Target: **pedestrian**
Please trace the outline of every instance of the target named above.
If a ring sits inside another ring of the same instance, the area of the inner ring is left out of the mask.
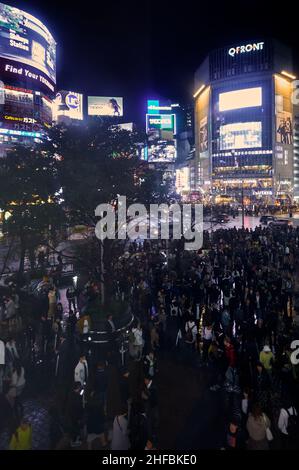
[[[185,328],[185,343],[189,345],[191,348],[196,349],[197,332],[197,328],[194,320],[191,316],[187,322],[186,321]]]
[[[141,394],[141,397],[143,401],[143,404],[147,418],[148,424],[148,438],[154,441],[157,435],[159,417],[158,408],[158,399],[157,390],[153,380],[149,375],[144,378],[144,382]]]
[[[16,360],[13,369],[9,385],[9,389],[7,393],[6,397],[10,404],[12,408],[15,408],[15,404],[20,406],[20,398],[26,385],[25,372],[24,368],[21,363],[20,360]]]
[[[113,451],[121,450],[126,451],[130,448],[130,444],[128,432],[128,421],[127,410],[126,406],[122,406],[119,412],[115,418],[114,418],[112,434],[111,449]]]
[[[48,316],[48,320],[49,320],[53,323],[54,320],[56,315],[57,303],[57,295],[55,287],[53,287],[55,286],[51,287],[48,293],[49,305]]]
[[[103,403],[100,397],[92,390],[88,398],[86,411],[87,413],[87,420],[86,424],[87,430],[87,440],[88,450],[92,450],[95,440],[99,440],[103,449],[108,445],[105,434],[105,423],[103,407]]]
[[[297,411],[290,399],[285,399],[283,406],[280,410],[278,422],[278,428],[280,432],[281,448],[285,450],[290,449],[296,449],[298,445],[299,431],[299,423]]]
[[[249,439],[247,444],[248,450],[269,450],[269,443],[267,437],[267,429],[270,429],[271,424],[269,418],[263,413],[262,409],[259,404],[255,403],[253,406],[248,418],[246,427],[249,435]]]
[[[272,368],[274,361],[274,356],[269,346],[267,345],[265,345],[260,353],[260,357],[259,358],[261,363],[266,371],[267,372],[268,372],[270,376],[272,372]]]
[[[5,369],[5,343],[0,338],[0,396],[3,392],[3,381]]]
[[[104,411],[106,408],[107,395],[108,383],[108,374],[106,365],[104,361],[99,361],[97,364],[94,379],[94,388],[96,396],[98,397],[104,408]]]
[[[22,418],[20,424],[16,429],[11,438],[9,446],[9,450],[32,450],[32,429],[31,425],[26,418]]]
[[[5,346],[6,360],[7,369],[6,374],[11,375],[14,365],[15,361],[19,360],[19,352],[18,352],[15,339],[11,336],[10,336],[7,341]]]
[[[153,378],[155,375],[157,371],[157,361],[155,356],[154,351],[150,351],[146,356],[144,360],[144,372],[145,376],[149,376]]]
[[[76,311],[76,290],[73,285],[69,287],[68,287],[66,291],[66,297],[68,301],[69,313],[71,310]]]
[[[134,340],[133,344],[134,348],[134,356],[136,361],[137,361],[141,360],[144,343],[143,335],[143,331],[140,323],[139,322],[136,326],[132,328],[132,332],[134,336]]]
[[[74,380],[75,382],[79,382],[81,385],[81,387],[85,387],[88,382],[88,365],[85,354],[83,352],[80,356],[79,361],[75,368],[74,375]]]
[[[67,425],[71,439],[71,446],[74,447],[80,446],[82,444],[81,433],[82,435],[83,424],[84,410],[83,405],[82,394],[83,390],[80,382],[75,382],[72,390],[69,396],[68,402],[66,408],[66,412],[65,416]]]

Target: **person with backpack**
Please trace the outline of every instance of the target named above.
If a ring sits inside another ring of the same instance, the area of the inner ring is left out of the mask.
[[[298,415],[296,409],[292,404],[292,400],[285,400],[284,406],[281,408],[278,421],[278,426],[280,433],[281,444],[281,448],[285,450],[287,449],[296,448],[296,437],[298,440],[299,434],[298,419]]]
[[[191,347],[196,348],[196,346],[197,330],[196,325],[192,317],[190,317],[190,319],[186,322],[185,327],[185,342]]]

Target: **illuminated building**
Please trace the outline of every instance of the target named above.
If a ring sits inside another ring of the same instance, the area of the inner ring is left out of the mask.
[[[294,128],[294,198],[298,203],[299,197],[299,81],[295,81],[294,84],[293,96],[294,112],[294,123],[295,121]]]
[[[289,202],[294,196],[294,109],[292,101],[293,83],[296,77],[293,75],[291,50],[274,40],[245,41],[212,51],[195,73],[194,103],[195,109],[195,134],[196,156],[194,162],[194,172],[197,188],[201,187],[208,193],[233,195],[240,201],[242,189],[245,198],[253,202],[260,200],[273,202],[277,199]]]
[[[38,19],[28,13],[7,5],[0,3],[0,139],[0,156],[4,154],[17,143],[31,144],[41,139],[52,123],[52,101],[55,96],[56,78],[56,44],[53,37],[45,25]]]

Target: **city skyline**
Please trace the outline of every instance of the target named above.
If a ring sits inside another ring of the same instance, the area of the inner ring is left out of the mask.
[[[293,49],[295,62],[295,71],[299,70],[296,59],[297,40],[294,15],[290,15],[288,21],[282,22],[280,17],[273,18],[269,21],[269,10],[262,7],[257,1],[251,2],[245,16],[241,17],[235,1],[228,6],[217,3],[218,15],[212,16],[208,5],[200,5],[199,13],[195,14],[193,2],[187,2],[184,9],[169,8],[147,1],[140,4],[132,0],[128,3],[116,2],[111,5],[93,5],[77,11],[66,3],[62,4],[55,1],[41,3],[35,0],[28,1],[9,1],[9,5],[24,9],[45,22],[57,42],[57,77],[58,89],[71,89],[88,95],[124,96],[126,117],[130,120],[142,119],[147,97],[168,98],[183,102],[191,101],[194,90],[193,79],[195,70],[210,51],[219,47],[238,43],[243,40],[257,40],[273,36],[287,45]]]

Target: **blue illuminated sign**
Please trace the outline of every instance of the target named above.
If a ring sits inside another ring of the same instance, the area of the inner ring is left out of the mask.
[[[26,137],[41,138],[42,136],[42,134],[38,132],[19,131],[18,130],[4,129],[1,128],[0,130],[0,134],[9,135],[22,136]]]

